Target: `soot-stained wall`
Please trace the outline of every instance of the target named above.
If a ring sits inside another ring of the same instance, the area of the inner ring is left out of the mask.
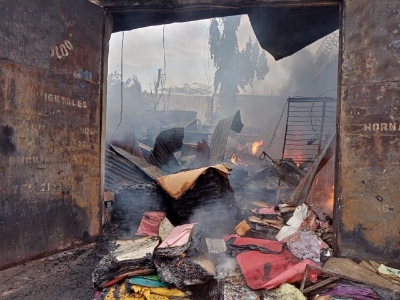
[[[0,269],[47,254],[92,241],[101,234],[101,199],[100,194],[101,174],[101,106],[103,15],[103,10],[87,1],[51,0],[34,1],[26,0],[6,0],[1,2],[0,19],[0,174]]]
[[[400,71],[400,2],[396,0],[375,1],[363,0],[347,0],[343,3],[341,54],[340,97],[338,159],[336,195],[336,252],[342,256],[398,263],[400,252],[400,200],[399,168],[400,162]]]

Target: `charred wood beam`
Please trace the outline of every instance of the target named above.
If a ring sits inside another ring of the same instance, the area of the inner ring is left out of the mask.
[[[120,10],[129,9],[137,11],[149,10],[153,12],[165,12],[165,10],[172,11],[186,11],[192,9],[203,9],[207,10],[214,9],[224,9],[231,8],[235,9],[246,8],[253,8],[262,5],[291,6],[304,6],[306,5],[317,6],[336,5],[342,2],[341,0],[260,0],[256,1],[246,0],[239,1],[229,0],[223,0],[215,1],[211,0],[205,1],[181,0],[175,1],[164,1],[160,0],[150,1],[111,0],[89,0],[92,2],[109,10]]]

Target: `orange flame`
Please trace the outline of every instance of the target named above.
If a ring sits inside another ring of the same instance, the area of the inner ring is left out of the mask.
[[[236,165],[239,165],[239,160],[236,154],[237,153],[233,153],[231,157],[231,162]]]
[[[252,154],[255,155],[258,151],[259,147],[263,145],[263,140],[259,140],[261,141],[255,141],[252,145]]]
[[[242,162],[243,161],[239,158],[238,154],[234,153],[233,153],[231,157],[231,159],[230,159],[233,164],[238,165],[249,166],[246,163]]]

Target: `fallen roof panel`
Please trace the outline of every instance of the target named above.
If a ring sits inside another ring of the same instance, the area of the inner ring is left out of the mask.
[[[111,149],[134,164],[135,165],[140,168],[141,172],[142,171],[155,181],[160,177],[167,175],[168,174],[164,172],[160,169],[150,164],[145,161],[140,159],[129,153],[115,146],[111,145],[109,145]]]
[[[211,155],[209,164],[213,165],[224,161],[228,137],[231,129],[236,132],[240,133],[244,125],[241,121],[240,111],[238,110],[235,114],[227,118],[220,120],[215,128],[214,133],[212,137],[210,149]]]
[[[254,31],[262,48],[269,52],[277,60],[289,56],[339,28],[339,6],[342,0],[242,0],[238,1],[232,0],[185,0],[169,1],[155,0],[151,1],[117,0],[90,0],[105,8],[108,12],[112,13],[114,21],[113,32],[125,31],[149,26],[160,25],[178,22],[182,22],[244,14],[248,14]]]
[[[119,193],[122,189],[134,185],[132,184],[142,183],[153,182],[153,180],[136,166],[126,159],[118,155],[114,152],[107,149],[105,153],[105,188],[109,191],[113,193]]]

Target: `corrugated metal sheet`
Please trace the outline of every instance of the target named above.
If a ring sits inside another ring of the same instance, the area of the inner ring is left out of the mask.
[[[155,182],[136,166],[123,157],[119,156],[111,150],[106,150],[105,163],[105,188],[109,191],[117,194],[124,188],[132,186],[134,184]]]
[[[139,168],[152,179],[155,181],[158,178],[167,175],[165,172],[153,165],[152,165],[145,161],[140,159],[129,153],[115,146],[111,145],[110,144],[111,149],[126,159]]]
[[[379,261],[398,264],[400,252],[400,207],[399,196],[400,192],[399,175],[400,154],[399,150],[400,132],[400,111],[399,100],[400,88],[399,79],[400,43],[399,20],[400,2],[396,0],[377,1],[356,0],[344,2],[344,16],[341,51],[343,62],[340,79],[341,86],[340,101],[340,123],[338,145],[338,174],[336,190],[336,250],[340,255],[360,259],[371,259]]]
[[[0,19],[0,103],[0,131],[4,134],[0,139],[0,232],[0,269],[78,244],[93,241],[101,232],[100,159],[100,90],[102,63],[103,10],[84,0],[74,1],[73,5],[67,0],[45,0],[41,1],[17,0],[5,0],[1,2]]]
[[[235,114],[227,118],[220,120],[217,125],[215,129],[212,137],[210,149],[211,151],[211,156],[209,164],[211,165],[216,164],[224,160],[227,142],[230,130],[240,133],[244,125],[242,124],[241,120],[240,111],[237,111]]]
[[[248,14],[254,31],[261,46],[271,54],[277,60],[295,53],[303,48],[337,29],[339,21],[339,5],[343,0],[217,0],[183,0],[169,1],[155,0],[151,1],[117,0],[90,0],[104,7],[113,14],[114,22],[114,32],[130,30],[143,27],[179,22],[183,22],[242,14]]]
[[[322,1],[318,1],[321,5],[307,6],[304,3],[302,7],[265,7],[252,10],[249,14],[250,21],[255,34],[262,48],[269,52],[276,60],[289,56],[338,29],[339,25],[339,7],[338,2],[331,1],[332,6],[322,6]],[[289,22],[292,26],[287,26]]]

